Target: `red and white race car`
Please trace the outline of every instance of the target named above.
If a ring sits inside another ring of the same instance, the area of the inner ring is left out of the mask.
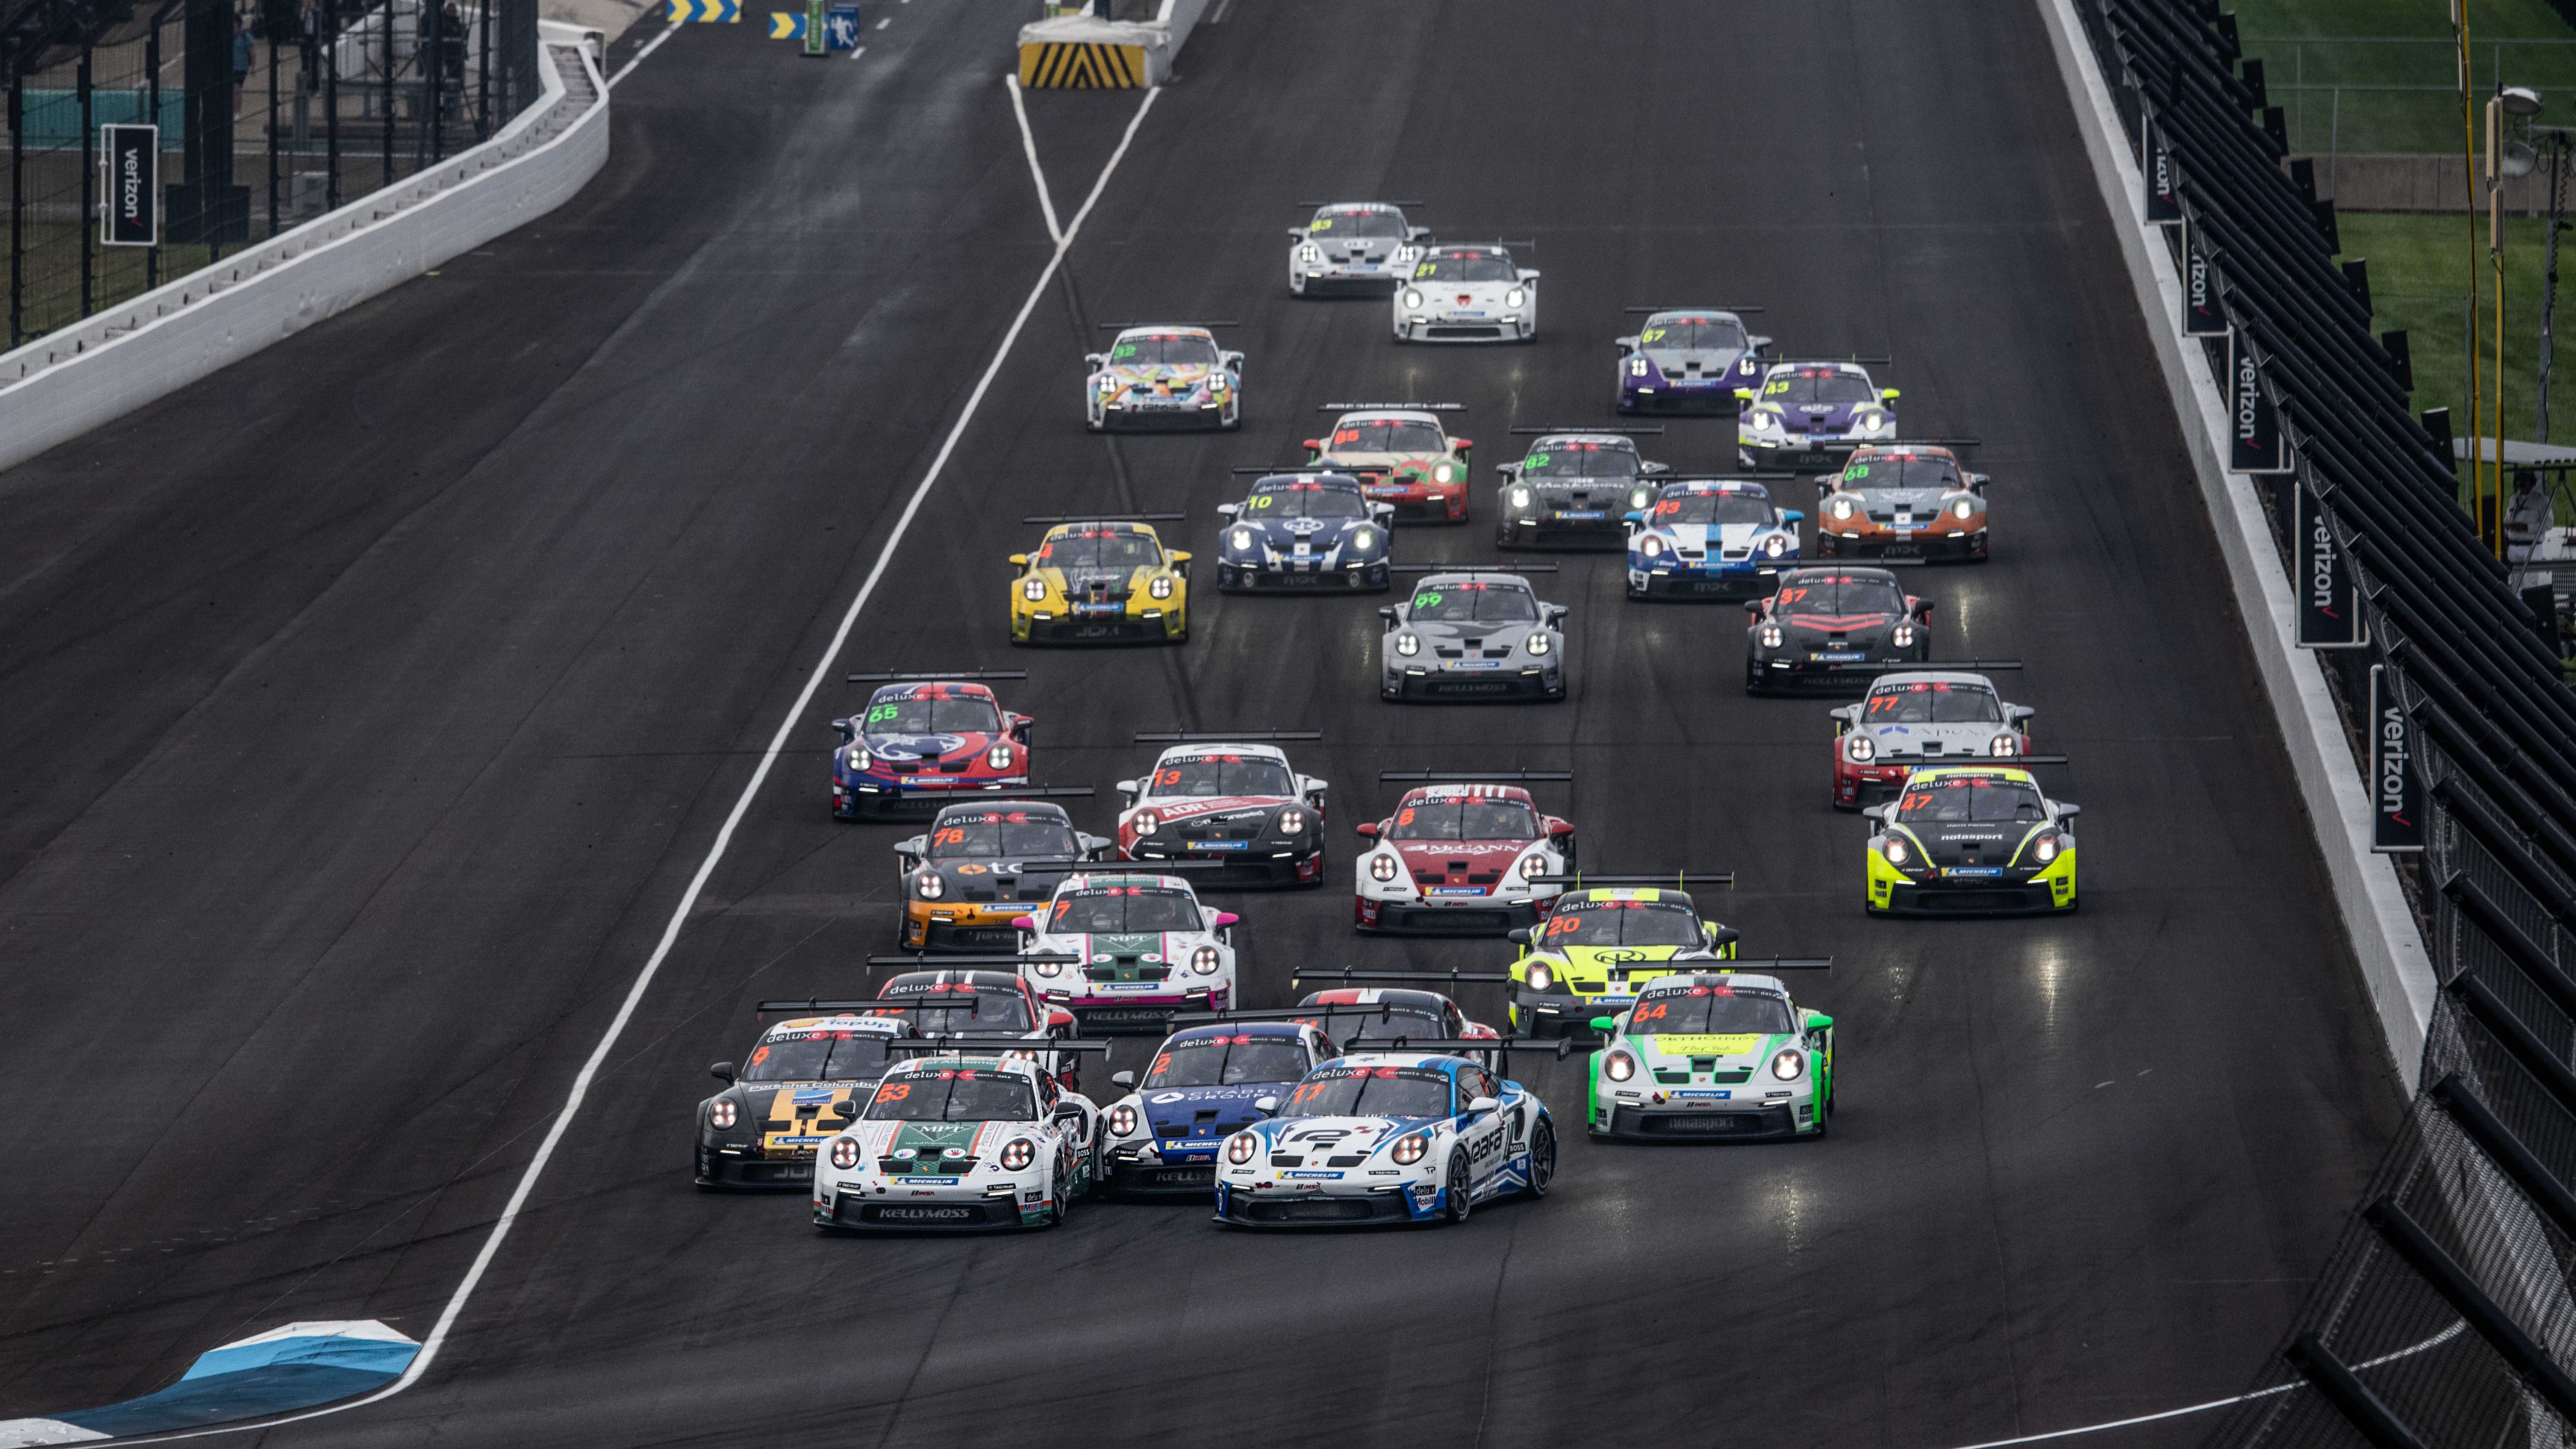
[[[1542,920],[1564,887],[1553,879],[1571,875],[1575,866],[1574,825],[1540,812],[1528,790],[1515,785],[1477,782],[1429,784],[1408,792],[1388,818],[1356,827],[1372,844],[1356,862],[1355,926],[1364,932],[1497,935]],[[1571,779],[1565,772],[1506,772],[1481,779]],[[1425,772],[1398,772],[1380,776],[1386,780],[1425,779]]]
[[[1337,1044],[1344,1055],[1395,1049],[1400,1042],[1501,1040],[1501,1034],[1492,1026],[1468,1019],[1454,1001],[1439,992],[1415,988],[1341,987],[1309,992],[1292,1011],[1294,1019],[1311,1023]],[[1455,1055],[1476,1055],[1467,1051],[1454,1051]],[[1432,976],[1442,973],[1405,973]]]
[[[1881,675],[1861,702],[1829,711],[1836,728],[1833,802],[1838,809],[1855,810],[1900,797],[1914,768],[1929,765],[2009,761],[2033,753],[2028,724],[2035,710],[2002,701],[1987,675],[1962,671],[1920,670]]]
[[[1138,735],[1139,742],[1167,739],[1185,740],[1165,750],[1145,777],[1117,782],[1121,803],[1117,840],[1121,859],[1140,862],[1198,862],[1190,877],[1195,886],[1320,886],[1324,878],[1324,780],[1298,775],[1277,746],[1250,742],[1260,736],[1174,735]],[[1312,733],[1273,734],[1272,738],[1320,738]]]

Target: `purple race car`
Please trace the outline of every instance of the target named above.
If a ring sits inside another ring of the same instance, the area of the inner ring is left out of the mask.
[[[1779,362],[1768,366],[1760,387],[1740,390],[1739,453],[1744,467],[1767,470],[1821,469],[1839,471],[1853,450],[1865,443],[1896,438],[1895,389],[1878,389],[1860,360]]]
[[[1717,413],[1738,409],[1737,389],[1759,386],[1771,338],[1748,333],[1739,313],[1760,308],[1626,309],[1649,314],[1638,335],[1618,338],[1617,408],[1622,414],[1659,411],[1702,411]]]

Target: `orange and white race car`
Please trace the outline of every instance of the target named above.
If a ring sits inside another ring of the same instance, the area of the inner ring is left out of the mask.
[[[1840,473],[1819,479],[1817,556],[1827,559],[1863,559],[1887,561],[1985,561],[1988,557],[1987,475],[1965,471],[1953,447],[1974,446],[1974,439],[1951,439],[1936,443],[1894,443],[1857,448]]]

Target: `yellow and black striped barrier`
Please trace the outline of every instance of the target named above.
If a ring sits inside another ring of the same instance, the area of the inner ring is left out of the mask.
[[[1023,88],[1141,88],[1148,85],[1145,46],[1090,42],[1030,42],[1020,45],[1019,79]]]

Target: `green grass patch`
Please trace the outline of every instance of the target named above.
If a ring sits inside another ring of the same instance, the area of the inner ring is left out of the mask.
[[[2374,305],[2374,331],[2407,331],[2414,374],[2414,408],[2450,407],[2456,436],[2470,436],[2466,405],[2466,310],[2473,291],[2478,298],[2485,417],[2494,406],[2494,291],[2483,218],[2477,219],[2474,263],[2467,216],[2348,214],[2337,217],[2345,258],[2367,257]],[[2506,226],[2504,424],[2508,439],[2535,438],[2540,328],[2546,258],[2546,221],[2509,219]],[[2552,435],[2561,441],[2576,440],[2576,352],[2554,361]],[[2561,236],[2561,291],[2558,320],[2561,328],[2576,327],[2576,231]],[[2491,422],[2475,431],[2492,434]]]
[[[2269,96],[2285,111],[2293,151],[2305,153],[2457,153],[2463,147],[2457,59],[2445,6],[2404,0],[2237,0],[2235,16],[2249,56],[2263,59]],[[2534,87],[2544,98],[2543,123],[2576,124],[2576,33],[2544,0],[2469,0],[2474,86],[2483,96],[2497,81]]]

